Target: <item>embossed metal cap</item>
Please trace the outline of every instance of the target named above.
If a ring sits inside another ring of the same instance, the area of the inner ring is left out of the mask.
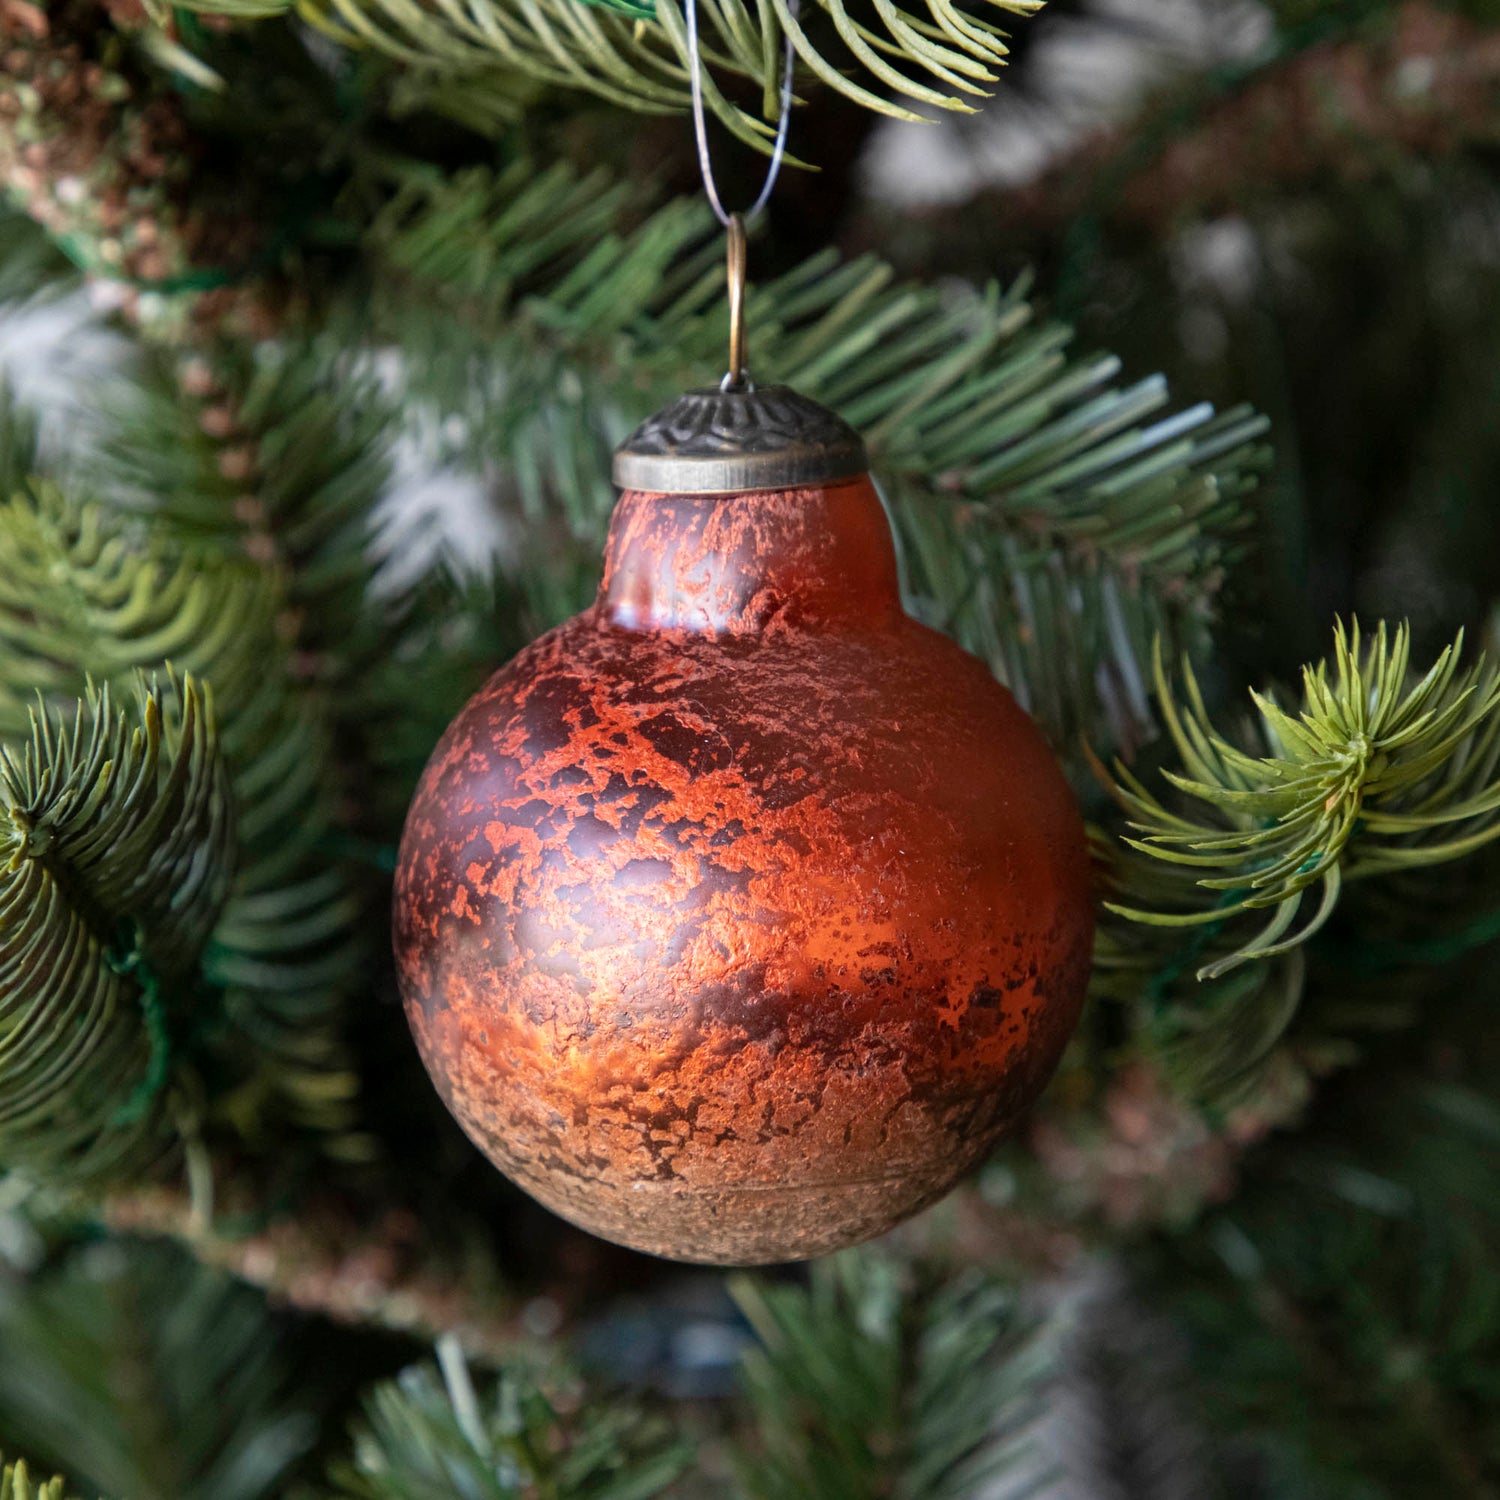
[[[614,452],[613,479],[623,489],[670,494],[719,494],[814,485],[863,473],[869,467],[863,438],[836,413],[784,386],[722,390],[713,388],[688,392],[646,421]]]

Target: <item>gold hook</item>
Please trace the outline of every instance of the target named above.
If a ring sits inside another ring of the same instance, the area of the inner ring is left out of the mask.
[[[747,380],[744,317],[744,302],[747,268],[747,245],[744,218],[738,213],[732,213],[727,224],[727,267],[729,318],[729,367],[725,389],[739,389]]]

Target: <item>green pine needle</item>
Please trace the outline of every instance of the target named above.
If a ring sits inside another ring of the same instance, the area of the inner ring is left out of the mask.
[[[1490,1014],[1483,995],[1448,1008],[1432,1074],[1425,1077],[1410,1048],[1399,1049],[1303,1132],[1285,1134],[1263,1153],[1235,1200],[1212,1211],[1197,1234],[1157,1237],[1138,1258],[1151,1267],[1151,1290],[1172,1306],[1192,1352],[1202,1409],[1215,1425],[1218,1450],[1244,1453],[1246,1472],[1284,1475],[1272,1493],[1332,1500],[1428,1495],[1476,1500],[1493,1492],[1500,1472],[1500,1428],[1494,1419],[1500,1395],[1500,1304],[1494,1269],[1500,1256],[1500,1131]]]
[[[917,1287],[911,1270],[867,1252],[851,1252],[813,1264],[808,1289],[736,1277],[731,1288],[763,1343],[744,1360],[743,1382],[753,1433],[736,1463],[746,1500],[861,1500],[878,1495],[900,1500],[964,1500],[994,1492],[1027,1494],[1044,1469],[1032,1432],[1057,1353],[1046,1331],[1022,1313],[1013,1290],[977,1275],[961,1275],[940,1287]]]
[[[213,687],[219,742],[233,790],[238,840],[237,874],[200,966],[216,993],[213,1024],[194,1028],[195,1040],[247,1086],[218,1102],[237,1128],[251,1134],[269,1109],[341,1137],[349,1122],[352,1085],[337,1033],[337,1010],[351,982],[350,952],[358,910],[345,875],[321,844],[334,826],[338,808],[329,780],[333,735],[317,703],[301,691],[283,631],[285,612],[279,574],[202,536],[183,542],[166,516],[140,517],[75,504],[53,485],[37,484],[0,507],[0,739],[25,734],[29,702],[67,703],[86,692],[85,671],[118,688],[169,661]],[[93,924],[112,929],[136,914],[116,904]],[[139,1004],[114,1013],[140,1017]],[[40,908],[25,920],[48,920]]]
[[[192,0],[187,9],[243,21],[294,13],[342,45],[384,54],[415,76],[477,95],[466,114],[477,129],[509,118],[505,96],[514,94],[516,77],[588,91],[625,109],[658,113],[684,109],[689,103],[687,30],[679,0],[532,0],[519,6],[499,0],[472,0],[468,5],[422,5],[410,0]],[[928,0],[913,9],[865,0],[822,0],[798,14],[783,0],[746,7],[737,0],[698,0],[705,104],[740,141],[768,151],[779,103],[784,38],[789,35],[804,74],[877,113],[907,120],[922,119],[912,106],[924,105],[970,114],[990,90],[1010,50],[993,16],[1030,15],[1043,0],[985,0],[980,13],[972,13],[949,0]],[[764,118],[729,101],[715,79],[744,78],[758,84]]]
[[[333,1494],[353,1500],[426,1500],[439,1495],[471,1500],[645,1500],[664,1491],[686,1467],[690,1451],[663,1422],[644,1415],[632,1406],[582,1393],[571,1379],[546,1381],[520,1364],[502,1370],[481,1397],[474,1389],[457,1344],[447,1340],[440,1350],[442,1377],[430,1366],[413,1367],[375,1388],[366,1401],[364,1422],[355,1429],[351,1455],[333,1466]]]
[[[865,432],[899,538],[910,607],[985,659],[1063,747],[1085,730],[1096,743],[1127,744],[1148,719],[1144,665],[1156,633],[1199,649],[1263,452],[1264,420],[1246,409],[1217,414],[1205,404],[1174,412],[1163,379],[1121,382],[1117,359],[1071,352],[1072,330],[1036,319],[1025,283],[968,292],[902,281],[874,256],[844,262],[829,251],[749,290],[750,359],[758,380],[784,382],[833,407]],[[719,236],[702,204],[673,200],[640,220],[641,193],[603,173],[520,161],[500,173],[474,170],[444,180],[417,168],[393,169],[392,196],[367,236],[375,284],[349,312],[349,339],[392,340],[402,348],[413,395],[441,419],[458,418],[467,460],[493,472],[538,545],[536,564],[517,573],[548,585],[535,613],[547,625],[583,606],[597,579],[597,553],[616,494],[608,480],[611,448],[641,419],[683,390],[718,378],[725,354],[724,268]],[[558,531],[576,539],[571,580]]]
[[[311,1360],[297,1368],[295,1334],[268,1310],[262,1296],[223,1272],[203,1267],[177,1246],[116,1239],[76,1247],[29,1276],[7,1276],[0,1284],[0,1427],[31,1452],[74,1475],[90,1489],[127,1500],[261,1500],[287,1494],[295,1467],[317,1440],[319,1410],[329,1398]]]
[[[33,711],[28,742],[0,748],[0,1031],[8,1038],[0,1057],[0,1165],[45,1175],[52,1183],[113,1177],[137,1170],[161,1153],[169,1129],[166,1088],[171,1066],[171,988],[196,962],[227,897],[234,846],[232,801],[208,698],[195,682],[169,677],[165,687],[138,685],[132,714],[114,708],[109,689],[90,690],[69,720],[42,707]]]
[[[1164,721],[1184,769],[1163,774],[1179,795],[1171,810],[1121,764],[1113,788],[1138,836],[1123,841],[1135,851],[1177,867],[1195,909],[1173,912],[1112,902],[1108,908],[1133,921],[1163,926],[1223,925],[1246,913],[1270,908],[1272,916],[1252,937],[1198,969],[1200,979],[1215,979],[1241,964],[1285,953],[1310,938],[1328,921],[1346,880],[1433,865],[1465,855],[1500,835],[1500,671],[1487,658],[1461,669],[1462,635],[1419,678],[1410,669],[1409,633],[1403,625],[1390,635],[1383,624],[1367,642],[1357,625],[1336,627],[1333,660],[1304,668],[1301,704],[1288,710],[1267,694],[1251,694],[1258,716],[1247,750],[1213,729],[1190,665],[1184,664],[1185,709],[1176,702],[1157,648],[1154,672]],[[1316,888],[1318,904],[1304,917],[1305,898]],[[1207,804],[1209,815],[1191,812],[1192,804]]]

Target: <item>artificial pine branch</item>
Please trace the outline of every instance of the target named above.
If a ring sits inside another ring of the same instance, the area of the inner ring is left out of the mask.
[[[164,236],[161,215],[141,212],[145,204],[169,201],[191,170],[191,157],[180,113],[160,100],[133,98],[129,81],[102,61],[85,28],[77,28],[77,10],[9,0],[5,17],[6,66],[0,85],[5,125],[0,131],[0,184],[63,245],[82,257],[87,245],[108,242],[114,249],[98,268],[126,278],[161,280],[190,268],[206,225],[178,223]],[[59,180],[85,173],[93,177],[93,191],[83,194],[58,193]],[[101,9],[94,30],[108,24]]]
[[[213,684],[222,752],[230,772],[237,814],[239,871],[201,967],[216,996],[214,1021],[195,1027],[200,1049],[242,1084],[214,1101],[217,1113],[253,1136],[268,1108],[330,1132],[334,1146],[346,1138],[352,1084],[337,1036],[337,1009],[349,977],[353,921],[358,909],[337,855],[323,846],[338,817],[329,781],[330,735],[319,706],[299,696],[283,633],[276,577],[247,560],[174,540],[163,523],[75,505],[54,486],[40,485],[0,509],[0,735],[19,731],[31,695],[64,700],[83,693],[88,674],[115,683],[170,661]]]
[[[262,1289],[274,1302],[347,1324],[379,1328],[429,1341],[448,1333],[473,1357],[498,1364],[525,1340],[515,1301],[499,1278],[491,1244],[476,1242],[466,1251],[452,1247],[417,1210],[388,1202],[377,1210],[326,1191],[309,1190],[293,1207],[265,1212],[257,1193],[243,1194],[227,1173],[219,1173],[214,1222],[202,1223],[187,1192],[167,1185],[146,1185],[113,1191],[78,1217],[113,1234],[178,1240],[198,1260]],[[236,1232],[235,1224],[254,1224],[249,1232]]]
[[[278,580],[284,614],[281,627],[296,653],[298,675],[310,683],[337,689],[358,677],[372,620],[368,596],[375,569],[375,513],[389,472],[388,457],[396,415],[368,379],[335,375],[331,355],[290,340],[277,346],[219,342],[210,355],[192,349],[157,361],[117,414],[96,477],[117,504],[132,503],[160,518],[164,530],[191,542],[245,555]]]
[[[482,0],[465,7],[415,7],[396,0],[193,0],[190,10],[240,19],[295,13],[344,46],[383,53],[420,76],[464,89],[473,96],[463,116],[476,128],[510,118],[516,76],[588,91],[625,109],[653,112],[681,110],[689,102],[687,30],[678,0],[608,0],[588,9],[574,0],[545,0],[523,7]],[[970,99],[986,95],[1010,49],[993,16],[1033,14],[1043,0],[989,0],[977,15],[948,0],[926,0],[918,9],[817,0],[823,16],[810,9],[799,14],[784,0],[748,8],[734,0],[699,0],[705,103],[739,139],[766,149],[778,109],[783,38],[789,34],[805,73],[870,110],[903,119],[922,118],[905,102],[972,114]],[[748,78],[760,88],[764,118],[730,101],[715,79]]]
[[[1163,416],[1170,395],[1159,378],[1120,386],[1117,359],[1069,357],[1070,329],[1036,324],[1024,284],[969,293],[895,282],[890,268],[871,256],[843,264],[830,251],[750,291],[754,370],[824,400],[865,431],[902,545],[911,606],[988,660],[1065,748],[1082,726],[1104,743],[1130,745],[1150,722],[1141,666],[1155,632],[1200,646],[1246,494],[1265,455],[1255,444],[1265,424],[1248,410],[1216,415],[1206,405]],[[526,518],[538,526],[560,513],[584,553],[596,552],[615,495],[608,481],[610,449],[639,418],[720,368],[725,324],[719,244],[700,205],[673,201],[628,231],[621,227],[637,196],[602,172],[539,171],[522,160],[500,175],[476,170],[445,179],[399,168],[394,195],[366,238],[375,281],[359,318],[403,347],[408,385],[443,415],[462,416],[470,459],[495,467]],[[544,531],[548,578],[560,572],[554,536]],[[557,598],[559,615],[584,600]]]
[[[1301,948],[1242,963],[1216,977],[1202,977],[1196,972],[1205,961],[1223,956],[1236,942],[1232,925],[1211,922],[1187,929],[1143,924],[1116,916],[1114,904],[1125,899],[1149,910],[1180,905],[1184,899],[1184,871],[1137,854],[1126,845],[1100,835],[1096,840],[1096,868],[1107,909],[1097,930],[1090,996],[1116,1035],[1123,1035],[1132,1060],[1144,1061],[1183,1100],[1218,1111],[1234,1111],[1246,1105],[1262,1122],[1284,1118],[1300,1104],[1300,1096],[1264,1099],[1261,1073],[1302,1004],[1307,992],[1307,965]],[[1109,1065],[1117,1067],[1126,1056],[1117,1050]],[[1272,1094],[1284,1092],[1276,1080]]]
[[[407,674],[421,674],[428,690],[439,667],[413,643],[428,623],[417,603],[435,609],[430,580],[420,579],[411,592],[374,594],[379,558],[378,515],[390,474],[389,455],[399,417],[369,378],[340,370],[341,352],[289,339],[277,348],[218,342],[210,352],[183,352],[153,361],[151,372],[118,412],[93,478],[119,502],[147,509],[171,534],[247,557],[275,582],[278,634],[287,646],[291,692],[328,723],[341,785],[336,817],[350,836],[390,840],[396,828],[372,769],[392,763],[391,740],[407,729],[388,708]],[[482,678],[466,673],[455,695],[440,701],[450,713]]]
[[[686,1466],[690,1451],[662,1420],[649,1418],[628,1403],[607,1401],[582,1390],[575,1378],[535,1371],[514,1360],[477,1393],[456,1342],[439,1343],[442,1377],[430,1366],[416,1366],[378,1387],[366,1398],[364,1420],[355,1430],[351,1454],[332,1469],[332,1495],[353,1500],[424,1500],[441,1495],[476,1500],[647,1500],[665,1490]]]
[[[873,1500],[879,1496],[911,1500],[966,1500],[992,1493],[1021,1493],[1044,1472],[1033,1439],[1042,1394],[1053,1372],[1056,1350],[1048,1331],[1022,1311],[1011,1288],[975,1275],[959,1275],[944,1286],[917,1287],[911,1270],[867,1252],[850,1252],[813,1264],[809,1289],[736,1279],[732,1289],[763,1343],[743,1360],[744,1397],[753,1428],[737,1467],[747,1500]]]
[[[290,28],[262,28],[254,38],[219,37],[235,67],[232,103],[218,97],[224,83],[208,70],[173,71],[189,53],[151,45],[165,38],[141,7],[96,0],[8,0],[0,21],[6,51],[0,75],[0,192],[46,230],[55,248],[91,278],[109,285],[113,300],[133,323],[167,340],[220,332],[264,338],[288,316],[299,295],[276,275],[288,250],[317,237],[316,224],[339,167],[342,141],[335,89]]]
[[[1423,1494],[1478,1500],[1500,1484],[1500,1432],[1494,1420],[1500,1311],[1494,1293],[1494,1269],[1500,1248],[1500,1199],[1496,1193],[1500,1121],[1494,1102],[1495,1060],[1490,994],[1475,986],[1476,1004],[1458,1003],[1460,1030],[1449,1024],[1419,1050],[1405,1043],[1363,1080],[1349,1079],[1308,1133],[1282,1137],[1251,1164],[1240,1197],[1214,1211],[1193,1237],[1161,1237],[1134,1258],[1150,1272],[1143,1282],[1188,1333],[1200,1404],[1216,1427],[1221,1468],[1235,1496],[1318,1496],[1320,1500]]]
[[[209,215],[195,204],[197,149],[178,99],[168,90],[143,87],[123,66],[105,7],[88,2],[48,7],[25,0],[8,0],[5,70],[0,75],[0,185],[82,269],[126,283],[165,288],[196,288],[202,267],[257,245],[260,230],[242,206]],[[69,191],[68,183],[89,182],[88,192]]]
[[[1202,979],[1217,979],[1242,964],[1286,953],[1318,932],[1331,916],[1346,880],[1425,867],[1458,858],[1500,836],[1500,671],[1486,659],[1460,670],[1461,635],[1420,678],[1410,670],[1409,634],[1404,626],[1389,636],[1383,623],[1367,643],[1356,624],[1336,627],[1333,660],[1304,668],[1301,704],[1289,711],[1269,695],[1251,694],[1258,716],[1246,749],[1213,729],[1190,665],[1184,665],[1185,709],[1174,699],[1158,649],[1155,674],[1163,716],[1184,770],[1164,772],[1185,810],[1171,810],[1121,764],[1114,790],[1139,836],[1124,840],[1134,850],[1171,866],[1192,909],[1174,912],[1110,902],[1109,909],[1132,920],[1160,926],[1244,930],[1238,919],[1269,909],[1273,915],[1256,932],[1206,960],[1198,970]],[[1312,915],[1303,914],[1304,897],[1321,890]],[[1188,811],[1192,803],[1207,804],[1208,815]]]
[[[0,1429],[98,1491],[135,1500],[261,1500],[279,1489],[318,1435],[318,1408],[326,1399],[305,1369],[297,1371],[283,1331],[255,1292],[193,1262],[173,1247],[118,1240],[77,1247],[57,1264],[0,1283]]]
[[[229,894],[234,844],[233,804],[219,747],[211,693],[188,678],[179,682],[168,668],[166,684],[139,682],[136,695],[141,726],[128,728],[124,710],[113,714],[108,689],[89,691],[69,724],[40,711],[32,714],[30,742],[22,749],[0,748],[14,868],[30,862],[52,877],[85,916],[122,913],[135,929],[142,960],[166,978],[192,969]]]
[[[1300,705],[1255,696],[1256,715],[1227,738],[1213,728],[1190,668],[1186,668],[1186,707],[1178,705],[1158,654],[1156,690],[1181,770],[1162,773],[1173,793],[1161,798],[1121,764],[1115,786],[1135,836],[1095,839],[1106,914],[1097,937],[1090,1014],[1055,1094],[1031,1127],[1031,1149],[1055,1174],[1059,1205],[1116,1222],[1185,1217],[1228,1189],[1234,1155],[1304,1110],[1312,1080],[1351,1063],[1358,1038],[1412,1022],[1419,1009],[1421,946],[1401,943],[1408,931],[1435,933],[1433,952],[1448,957],[1483,939],[1492,906],[1479,884],[1469,903],[1449,892],[1450,923],[1433,908],[1430,870],[1490,842],[1499,832],[1500,678],[1484,659],[1463,670],[1455,644],[1420,679],[1410,669],[1407,633],[1379,631],[1368,642],[1339,628],[1333,661],[1306,669]],[[1342,945],[1327,956],[1318,937],[1351,881],[1363,898],[1349,907]],[[1379,986],[1359,959],[1383,951],[1400,984]],[[1093,1094],[1097,1105],[1080,1111],[1078,1100]]]
[[[227,896],[234,848],[233,809],[210,706],[195,683],[169,678],[165,687],[138,685],[131,715],[114,707],[107,687],[79,702],[71,723],[43,707],[32,712],[29,742],[0,749],[0,1008],[8,1041],[0,1065],[0,1162],[61,1184],[136,1172],[161,1154],[183,1100],[173,1076],[173,1036],[192,1022],[182,983],[197,961]]]

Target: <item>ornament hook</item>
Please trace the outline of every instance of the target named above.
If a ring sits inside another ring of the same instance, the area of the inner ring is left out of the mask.
[[[744,310],[747,264],[746,222],[738,212],[731,215],[727,226],[727,278],[729,317],[729,369],[720,385],[723,390],[754,388],[746,367]]]

